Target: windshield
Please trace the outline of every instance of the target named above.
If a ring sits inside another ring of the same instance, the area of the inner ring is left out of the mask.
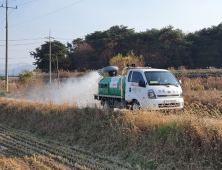
[[[145,72],[145,74],[147,81],[149,85],[179,85],[178,81],[176,79],[172,73],[167,71],[148,71],[150,72]]]

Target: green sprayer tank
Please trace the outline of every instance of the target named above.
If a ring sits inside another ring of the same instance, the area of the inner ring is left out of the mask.
[[[110,95],[121,96],[121,89],[122,87],[123,89],[123,97],[125,94],[125,83],[126,77],[123,77],[123,83],[121,88],[121,76],[116,76],[118,69],[118,67],[114,66],[109,66],[102,69],[103,70],[98,70],[98,73],[102,76],[106,73],[108,72],[109,73],[109,77],[104,77],[99,81],[98,86],[98,93],[101,94],[106,95]]]
[[[102,78],[98,84],[98,90],[99,94],[110,95],[122,96],[121,95],[121,77],[104,77],[103,80]],[[123,86],[122,84],[123,92],[123,97],[125,94],[125,83],[126,77],[123,77]]]

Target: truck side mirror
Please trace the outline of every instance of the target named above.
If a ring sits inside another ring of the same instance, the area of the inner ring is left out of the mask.
[[[179,82],[180,86],[182,83],[182,81],[180,79]]]
[[[144,81],[143,80],[139,80],[139,86],[142,87],[146,87],[146,85]]]

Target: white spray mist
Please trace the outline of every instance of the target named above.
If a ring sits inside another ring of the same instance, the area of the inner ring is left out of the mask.
[[[73,79],[71,78],[66,81],[58,90],[58,84],[54,84],[49,86],[51,88],[46,88],[46,89],[40,92],[32,91],[30,96],[28,96],[28,99],[35,99],[39,101],[53,101],[53,102],[58,104],[66,102],[72,103],[75,102],[81,107],[88,106],[93,106],[98,105],[98,101],[94,100],[94,94],[98,93],[98,83],[101,78],[97,72],[92,72],[90,73],[77,79]]]

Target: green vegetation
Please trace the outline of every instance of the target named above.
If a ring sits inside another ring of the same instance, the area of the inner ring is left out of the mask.
[[[127,64],[131,65],[132,64],[136,64],[138,66],[145,66],[145,64],[142,54],[141,56],[137,56],[133,51],[130,52],[126,54],[126,56],[121,55],[123,54],[119,54],[111,59],[110,61],[110,65],[117,66],[119,69],[119,74],[122,74],[122,69],[127,66]]]
[[[222,22],[219,25],[201,29],[195,32],[187,34],[183,33],[181,29],[174,29],[173,26],[168,26],[161,29],[153,29],[140,32],[136,32],[132,29],[125,26],[113,26],[107,30],[103,31],[96,31],[85,36],[85,39],[78,38],[74,41],[65,45],[57,41],[52,42],[52,61],[55,63],[55,56],[57,55],[59,59],[59,68],[65,70],[73,70],[84,71],[88,69],[99,69],[105,66],[109,65],[111,59],[115,56],[119,54],[126,56],[132,49],[136,56],[143,56],[145,64],[151,66],[151,67],[162,68],[185,66],[187,68],[206,68],[211,66],[213,67],[220,68],[222,64],[222,52],[220,46],[222,34],[221,30],[222,28]],[[40,47],[42,48],[37,48],[35,52],[30,53],[36,60],[35,65],[44,71],[48,71],[49,49],[49,45],[48,42]],[[53,69],[55,69],[55,64],[51,64]]]
[[[195,86],[194,84],[192,88],[195,90],[204,90],[204,86],[199,84],[195,84]]]
[[[33,71],[25,70],[24,70],[20,73],[19,74],[19,81],[25,86],[27,86],[29,81],[36,78],[35,77],[35,76]]]
[[[7,95],[6,92],[0,92],[0,98],[1,96],[5,97]]]
[[[0,77],[0,80],[5,80],[5,77]]]
[[[66,50],[66,46],[60,42],[58,41],[53,41],[52,43],[51,41],[51,46],[52,52],[51,50],[52,64],[52,70],[56,70],[56,57],[58,57],[59,63],[59,68],[65,69],[66,70],[69,66],[69,61],[65,56]],[[37,51],[33,52],[35,51],[30,52],[30,55],[37,61],[33,63],[37,66],[37,69],[41,69],[44,72],[48,72],[49,68],[49,46],[50,46],[49,42],[45,42],[47,43],[40,45],[42,46],[35,49]]]

